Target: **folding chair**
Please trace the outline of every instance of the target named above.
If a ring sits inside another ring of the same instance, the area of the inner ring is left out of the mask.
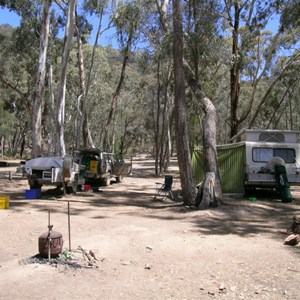
[[[165,176],[165,180],[163,184],[159,183],[156,183],[156,193],[154,197],[154,200],[158,199],[156,198],[160,198],[163,200],[165,199],[167,195],[170,195],[172,200],[174,198],[173,195],[172,190],[173,180],[173,176],[167,175]],[[161,186],[158,186],[159,185]]]

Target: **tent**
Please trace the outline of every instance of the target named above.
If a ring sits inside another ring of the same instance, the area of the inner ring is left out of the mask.
[[[223,193],[244,193],[245,189],[244,185],[245,179],[245,145],[244,141],[239,143],[221,145],[217,146],[217,151],[218,163],[222,185]],[[198,147],[193,150],[192,157],[192,164],[193,172],[197,183],[201,182],[204,178],[203,163],[203,147]]]

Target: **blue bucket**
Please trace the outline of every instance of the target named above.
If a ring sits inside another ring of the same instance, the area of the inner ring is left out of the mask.
[[[41,198],[41,189],[29,189],[31,190],[26,190],[25,193],[25,198],[28,199],[37,199]]]

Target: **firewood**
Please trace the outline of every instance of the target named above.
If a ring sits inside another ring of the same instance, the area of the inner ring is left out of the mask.
[[[78,249],[82,251],[83,254],[87,257],[89,261],[92,261],[91,256],[80,246],[78,246]]]

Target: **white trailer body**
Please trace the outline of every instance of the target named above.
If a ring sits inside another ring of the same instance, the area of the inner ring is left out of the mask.
[[[276,183],[274,171],[274,164],[281,161],[285,165],[288,181],[290,185],[300,185],[300,145],[298,142],[299,132],[295,131],[279,130],[247,130],[243,130],[233,138],[233,142],[245,142],[245,187],[276,187]]]
[[[39,187],[46,185],[50,185],[61,186],[64,184],[67,186],[75,186],[77,184],[79,171],[79,165],[73,161],[72,157],[67,156],[63,158],[59,157],[40,157],[29,160],[25,162],[25,172],[28,178],[29,184],[32,188]]]

